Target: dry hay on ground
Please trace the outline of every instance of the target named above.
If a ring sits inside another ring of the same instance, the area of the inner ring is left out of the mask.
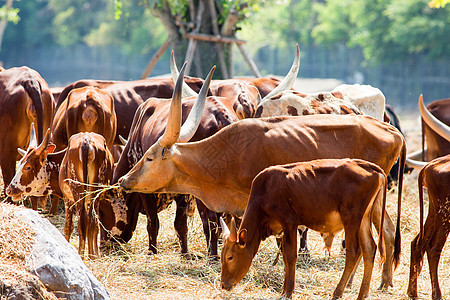
[[[56,299],[55,296],[47,291],[36,275],[34,275],[27,271],[25,262],[26,258],[31,252],[34,241],[33,237],[34,232],[27,223],[17,217],[15,213],[25,208],[7,204],[0,204],[0,298],[3,299],[18,297],[17,299],[26,299],[24,295],[30,296],[36,299]]]

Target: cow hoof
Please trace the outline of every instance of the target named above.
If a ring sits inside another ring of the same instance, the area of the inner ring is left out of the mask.
[[[311,257],[309,251],[303,251],[299,252],[298,256],[301,261],[310,261],[311,259]]]
[[[393,287],[393,283],[391,282],[382,282],[378,289],[379,290],[388,290],[389,287]]]

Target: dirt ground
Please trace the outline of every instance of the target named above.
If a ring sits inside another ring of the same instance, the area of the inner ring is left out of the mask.
[[[284,270],[282,260],[272,266],[277,250],[274,238],[270,238],[262,243],[248,274],[230,293],[220,288],[220,263],[206,260],[206,245],[200,219],[197,213],[189,221],[189,248],[194,258],[188,260],[180,256],[178,241],[173,226],[175,206],[173,205],[158,215],[161,221],[158,241],[158,255],[147,254],[148,242],[145,217],[141,215],[135,235],[120,251],[94,260],[85,259],[86,264],[109,291],[112,299],[273,299],[280,296],[283,284]],[[345,261],[340,249],[340,236],[335,239],[330,256],[326,255],[320,235],[310,231],[308,243],[311,253],[311,259],[306,261],[299,260],[297,264],[295,289],[292,299],[330,299],[342,273]],[[406,295],[409,273],[410,243],[419,230],[419,205],[417,189],[417,170],[413,173],[406,175],[401,219],[402,247],[401,263],[394,273],[394,287],[386,291],[377,290],[381,280],[381,269],[375,266],[372,278],[369,299],[407,299]],[[413,151],[419,149],[420,141],[420,125],[418,121],[418,112],[404,114],[399,111],[402,128],[405,134],[409,150]],[[447,240],[441,259],[439,271],[440,282],[444,298],[450,298],[450,268],[447,267],[450,261],[450,253]],[[431,299],[431,294],[428,264],[425,257],[423,270],[419,278],[419,296],[424,299]],[[352,288],[346,288],[343,299],[356,299],[362,277],[362,265],[360,265]],[[395,221],[397,203],[397,193],[394,189],[388,195],[388,212]],[[62,231],[64,216],[51,217],[51,221]],[[78,243],[75,234],[70,241],[75,247]],[[424,206],[427,212],[428,206],[427,200]]]

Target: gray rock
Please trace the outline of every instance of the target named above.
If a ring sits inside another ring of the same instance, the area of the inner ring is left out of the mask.
[[[74,247],[68,243],[56,227],[51,224],[48,220],[43,218],[35,211],[27,209],[16,213],[30,223],[31,227],[36,233],[35,244],[31,253],[26,262],[31,272],[36,274],[40,279],[44,285],[58,297],[72,300],[91,299],[99,300],[104,299],[110,299],[109,293],[105,288],[85,265]]]

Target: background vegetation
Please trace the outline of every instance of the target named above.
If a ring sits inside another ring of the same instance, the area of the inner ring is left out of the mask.
[[[300,77],[335,77],[345,82],[371,84],[380,88],[391,102],[401,105],[416,104],[418,93],[424,93],[427,100],[448,97],[450,61],[450,5],[445,5],[446,0],[436,0],[433,4],[439,8],[431,8],[428,0],[379,0],[375,1],[353,0],[300,0],[228,1],[216,0],[215,5],[218,12],[218,23],[221,27],[231,9],[237,10],[239,17],[232,34],[247,41],[245,47],[254,58],[263,75],[286,73],[293,58],[295,44],[299,43],[302,50]],[[163,25],[161,11],[168,7],[170,16],[188,24],[191,20],[188,13],[190,0],[97,0],[93,1],[77,0],[55,0],[19,1],[15,0],[8,11],[0,10],[0,20],[8,20],[0,53],[0,58],[5,67],[28,65],[38,70],[51,85],[64,85],[81,78],[90,77],[100,79],[138,79],[149,60],[171,33],[167,25]],[[233,76],[240,76],[252,74],[236,49],[233,55]],[[150,75],[168,74],[168,50]],[[202,51],[201,60],[208,60],[207,54]],[[180,48],[179,52],[184,56],[184,48]],[[218,62],[212,57],[210,64]],[[195,5],[204,0],[195,0]]]

